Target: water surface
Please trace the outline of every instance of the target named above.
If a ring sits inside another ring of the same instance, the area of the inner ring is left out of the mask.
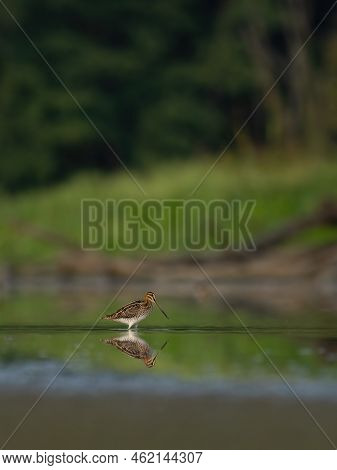
[[[329,448],[337,439],[337,325],[335,312],[300,311],[290,315],[268,312],[261,313],[247,309],[238,311],[241,322],[217,301],[207,305],[189,301],[174,302],[167,299],[161,302],[170,315],[170,322],[156,312],[140,325],[137,333],[128,334],[117,324],[105,322],[94,323],[109,302],[109,298],[76,296],[70,294],[66,296],[15,295],[2,300],[0,338],[0,437],[3,444],[15,427],[43,390],[48,390],[21,428],[6,444],[6,448],[312,448]],[[303,405],[309,409],[315,419],[309,416]],[[125,301],[120,299],[116,307]]]

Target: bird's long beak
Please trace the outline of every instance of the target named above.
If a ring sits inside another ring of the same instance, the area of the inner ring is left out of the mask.
[[[161,346],[160,351],[161,351],[165,348],[168,343],[168,341],[165,341],[163,345]]]
[[[163,311],[155,299],[155,302],[159,309],[167,319],[169,319],[168,315]]]
[[[154,357],[153,361],[155,361],[157,358],[160,352],[165,348],[168,343],[168,341],[165,341],[163,345],[162,345],[160,349]]]

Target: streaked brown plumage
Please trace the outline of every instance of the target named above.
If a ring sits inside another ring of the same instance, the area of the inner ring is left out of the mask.
[[[130,331],[128,334],[117,337],[112,338],[103,340],[103,343],[111,345],[129,356],[134,358],[143,360],[144,364],[149,368],[154,366],[157,358],[158,354],[153,351],[147,342],[142,339],[136,334]],[[161,349],[167,344],[165,343]]]
[[[150,314],[153,307],[154,303],[156,303],[158,307],[164,315],[168,318],[166,314],[159,306],[156,300],[155,294],[152,292],[147,292],[145,295],[143,300],[138,300],[130,303],[124,306],[118,310],[114,313],[105,316],[103,319],[113,320],[119,322],[127,324],[129,329],[134,325],[137,324],[144,319]]]

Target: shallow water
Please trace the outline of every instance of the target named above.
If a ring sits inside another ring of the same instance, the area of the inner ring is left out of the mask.
[[[239,320],[221,304],[212,301],[208,306],[188,301],[176,303],[164,298],[161,302],[170,315],[169,322],[156,311],[133,334],[122,331],[117,323],[100,322],[93,326],[109,303],[109,299],[99,296],[77,297],[70,294],[66,296],[13,296],[1,300],[0,350],[0,440],[6,448],[300,448],[329,448],[337,443],[337,318],[334,312],[300,312],[284,315],[267,312],[238,311]],[[41,398],[19,430],[8,440],[22,418],[39,397]],[[110,311],[124,303],[122,298]]]

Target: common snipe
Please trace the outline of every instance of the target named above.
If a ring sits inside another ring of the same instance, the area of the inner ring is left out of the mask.
[[[155,303],[166,318],[168,318],[167,314],[161,309],[156,300],[156,295],[152,292],[147,292],[145,295],[143,300],[137,300],[130,303],[124,306],[118,310],[114,313],[104,316],[103,319],[113,320],[119,322],[127,324],[129,329],[134,325],[145,319],[150,313]]]
[[[129,331],[128,333],[117,337],[101,340],[106,344],[113,346],[122,352],[133,358],[139,359],[143,360],[144,364],[149,368],[154,366],[159,352],[153,351],[149,344],[133,332]],[[167,342],[165,342],[160,350],[161,350],[166,346]]]

